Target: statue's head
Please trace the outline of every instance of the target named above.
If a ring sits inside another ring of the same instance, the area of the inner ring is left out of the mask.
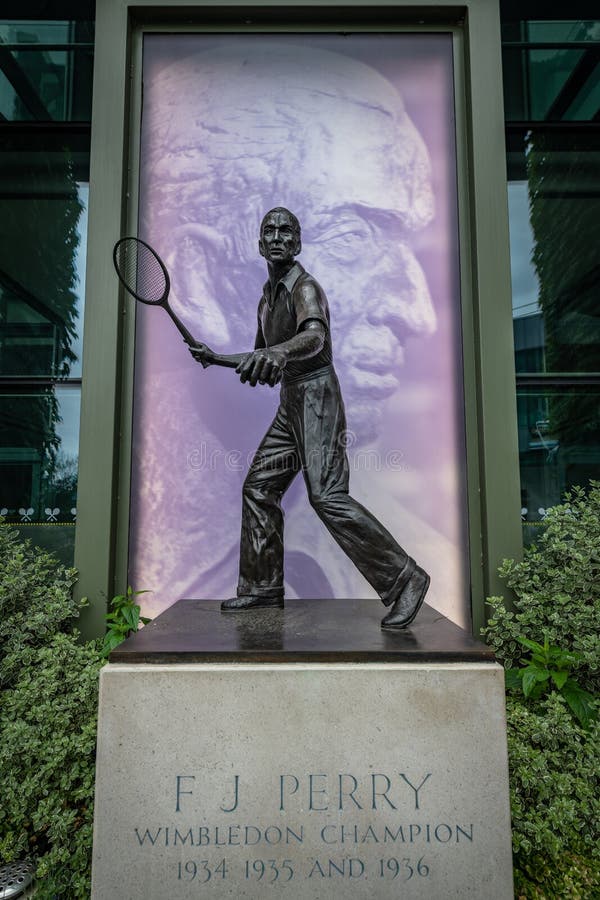
[[[151,231],[164,234],[171,248],[161,248],[172,271],[173,300],[194,332],[223,352],[238,351],[252,344],[256,325],[255,311],[264,278],[264,267],[256,253],[256,234],[260,234],[259,251],[267,259],[282,252],[295,256],[300,250],[299,220],[288,211],[293,209],[302,222],[302,261],[323,286],[331,309],[334,358],[343,388],[349,424],[365,441],[374,436],[384,415],[384,401],[398,390],[404,344],[411,338],[427,336],[435,330],[436,318],[425,276],[412,248],[412,238],[434,216],[428,152],[393,85],[371,67],[351,57],[301,45],[241,37],[178,59],[155,77],[145,105],[143,128],[152,148],[144,168],[151,180],[145,219]],[[273,210],[261,218],[268,203],[286,204]],[[265,229],[280,229],[272,243]]]
[[[261,223],[259,241],[259,253],[266,259],[267,263],[290,263],[301,251],[301,231],[300,224],[296,216],[288,210],[282,207],[276,207],[265,214]]]

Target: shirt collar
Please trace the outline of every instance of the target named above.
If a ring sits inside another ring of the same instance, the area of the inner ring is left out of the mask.
[[[296,261],[289,271],[280,279],[276,283],[273,291],[271,291],[271,284],[269,280],[264,284],[264,294],[269,298],[274,298],[277,294],[278,289],[280,285],[284,285],[287,290],[291,293],[292,289],[299,278],[305,271],[302,265]]]

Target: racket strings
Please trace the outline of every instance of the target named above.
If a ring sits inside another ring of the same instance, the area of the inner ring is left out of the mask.
[[[119,245],[117,255],[117,264],[119,272],[128,290],[144,302],[149,303],[158,303],[164,299],[166,288],[166,279],[162,267],[152,250],[134,239],[125,239]]]

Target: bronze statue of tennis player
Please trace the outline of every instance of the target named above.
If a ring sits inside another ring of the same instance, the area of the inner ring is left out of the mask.
[[[298,472],[303,473],[311,505],[336,541],[390,609],[382,621],[382,628],[395,630],[407,627],[417,615],[429,586],[430,576],[415,562],[372,514],[349,494],[349,469],[346,451],[346,424],[344,406],[333,363],[327,296],[317,281],[295,260],[301,250],[301,228],[296,216],[280,206],[267,212],[260,226],[259,251],[267,262],[268,276],[258,307],[258,325],[254,351],[221,357],[202,343],[189,348],[192,354],[204,367],[235,363],[242,383],[275,385],[281,381],[280,406],[257,451],[244,481],[238,595],[221,603],[223,612],[238,612],[265,607],[284,607],[283,557],[283,514],[280,501]]]

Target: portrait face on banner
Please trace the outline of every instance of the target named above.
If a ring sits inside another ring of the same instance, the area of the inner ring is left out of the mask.
[[[345,401],[351,494],[368,507],[432,576],[427,602],[463,626],[469,621],[464,428],[452,52],[451,35],[155,35],[144,37],[140,178],[139,236],[157,249],[171,273],[171,305],[194,336],[222,354],[253,349],[257,308],[267,274],[258,246],[260,222],[266,210],[279,206],[291,209],[303,225],[300,261],[325,289],[330,307],[334,363]],[[278,388],[242,385],[233,370],[199,367],[164,312],[136,309],[136,336],[129,581],[137,589],[149,589],[144,611],[153,616],[181,597],[222,599],[236,593],[242,483],[253,454],[277,409]],[[284,497],[286,597],[375,597],[374,592],[334,542],[308,504],[300,476]]]

